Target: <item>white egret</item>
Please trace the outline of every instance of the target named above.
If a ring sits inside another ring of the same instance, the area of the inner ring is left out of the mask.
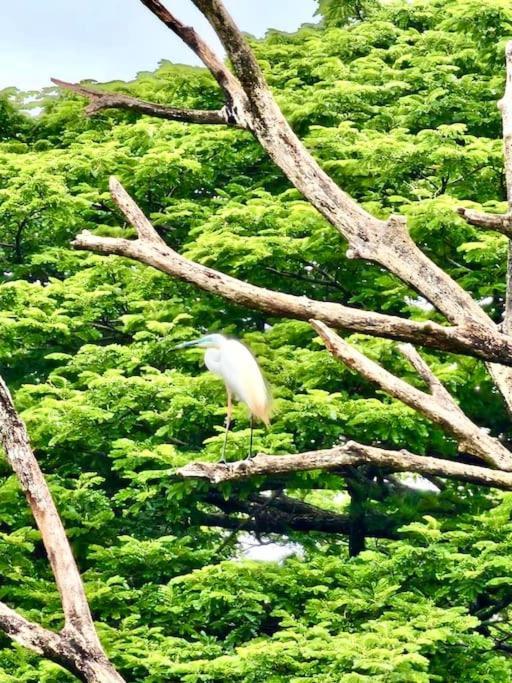
[[[250,416],[250,444],[248,457],[252,458],[253,424],[254,418],[260,419],[265,425],[269,427],[271,407],[271,395],[258,363],[248,348],[238,340],[226,337],[220,334],[210,334],[199,339],[179,344],[176,349],[195,347],[206,349],[204,360],[206,365],[209,370],[223,379],[227,393],[227,404],[226,427],[221,458],[221,462],[225,462],[225,455],[228,433],[231,423],[233,398],[247,405]]]

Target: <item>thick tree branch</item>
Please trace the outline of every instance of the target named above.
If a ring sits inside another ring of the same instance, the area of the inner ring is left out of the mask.
[[[512,470],[512,454],[496,439],[473,423],[462,411],[449,393],[436,378],[426,364],[412,347],[407,347],[403,350],[414,366],[427,381],[433,390],[432,394],[425,393],[390,373],[350,345],[320,321],[311,321],[312,325],[321,337],[332,355],[371,381],[376,383],[386,392],[416,410],[444,428],[455,437],[461,450],[472,454],[499,469]]]
[[[46,644],[50,651],[59,642],[69,644],[76,660],[81,662],[83,680],[122,683],[123,679],[115,671],[105,655],[95,629],[79,572],[74,559],[59,515],[46,482],[31,448],[25,426],[17,414],[8,389],[0,377],[0,442],[4,449],[8,460],[18,479],[31,509],[42,538],[61,598],[65,624],[60,637],[37,626],[32,632],[30,623],[3,605],[1,613],[0,628],[19,642]],[[66,666],[75,672],[73,659],[64,661]],[[91,670],[93,664],[96,672]]]
[[[155,117],[182,122],[201,124],[220,125],[237,125],[229,115],[225,108],[218,110],[200,110],[185,108],[178,108],[154,103],[123,94],[103,91],[80,84],[75,84],[52,78],[52,82],[58,86],[71,91],[88,99],[90,103],[85,110],[86,115],[93,115],[105,109],[111,108],[124,109]]]
[[[233,65],[236,75],[247,94],[254,89],[266,90],[268,87],[262,71],[244,36],[220,0],[192,0],[193,4],[201,11],[211,24],[227,53]],[[146,4],[145,0],[141,0]]]
[[[62,666],[76,676],[79,680],[91,683],[122,683],[123,679],[118,675],[99,653],[89,651],[87,645],[79,634],[64,631],[59,634],[46,629],[26,619],[0,601],[0,629],[16,643]]]
[[[217,484],[227,481],[238,481],[260,476],[292,474],[299,471],[323,470],[330,471],[366,464],[370,464],[394,472],[411,472],[428,475],[433,475],[505,490],[512,490],[512,473],[430,457],[416,455],[404,450],[397,451],[378,448],[350,441],[344,445],[324,450],[307,452],[295,455],[278,456],[259,454],[250,461],[244,460],[226,464],[218,463],[192,462],[178,469],[176,473],[177,477],[204,479],[212,483]]]
[[[43,540],[61,596],[66,625],[88,632],[96,640],[93,624],[80,576],[69,546],[62,523],[45,480],[31,449],[27,432],[24,425],[17,414],[9,392],[4,382],[0,378],[0,439],[8,460],[19,480],[32,511]]]
[[[378,313],[362,311],[335,303],[323,302],[270,290],[252,285],[187,259],[179,254],[164,243],[134,201],[115,178],[111,178],[110,187],[114,199],[130,223],[137,231],[139,239],[130,240],[97,236],[85,230],[77,236],[73,243],[76,248],[102,253],[129,257],[190,283],[208,292],[219,295],[237,304],[264,311],[268,314],[304,320],[316,318],[334,327],[426,346],[438,349],[467,354],[489,360],[512,365],[512,338],[492,329],[468,323],[457,327],[447,327],[431,322],[418,322]]]

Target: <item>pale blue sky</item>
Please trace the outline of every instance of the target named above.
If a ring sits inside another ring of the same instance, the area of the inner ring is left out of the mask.
[[[74,82],[88,77],[103,81],[119,78],[126,80],[133,78],[138,71],[154,69],[159,60],[163,58],[182,63],[198,63],[193,54],[137,0],[85,0],[81,2],[66,0],[18,0],[14,3],[0,0],[0,89],[13,85],[21,89],[35,89],[49,85],[51,75]],[[315,21],[313,15],[317,5],[315,0],[225,0],[227,6],[243,30],[258,36],[262,36],[269,27],[293,32],[301,23]],[[189,0],[167,0],[169,8],[184,22],[193,24],[214,44],[211,30]]]

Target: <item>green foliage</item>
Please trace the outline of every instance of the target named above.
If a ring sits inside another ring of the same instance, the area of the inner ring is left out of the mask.
[[[371,15],[371,11],[379,6],[378,0],[318,0],[318,5],[317,14],[322,16],[327,26],[343,26],[355,20],[362,20]]]
[[[22,142],[30,127],[30,123],[27,117],[19,112],[15,103],[19,94],[14,88],[8,88],[0,91],[0,143],[10,142],[13,148],[16,148],[16,143],[18,140],[18,148],[23,149]]]
[[[359,508],[392,522],[396,540],[368,538],[366,551],[351,559],[344,535],[285,531],[262,539],[294,543],[285,562],[256,562],[245,559],[237,540],[256,542],[262,537],[244,534],[245,517],[235,505],[229,530],[210,525],[221,513],[205,483],[175,480],[173,469],[195,459],[216,460],[222,448],[225,393],[220,381],[206,372],[198,351],[172,352],[178,342],[212,330],[242,337],[256,353],[272,386],[276,406],[270,430],[256,429],[255,447],[277,455],[329,447],[346,439],[454,458],[455,444],[442,431],[330,358],[308,325],[242,309],[135,263],[71,251],[69,241],[81,229],[131,238],[108,194],[108,176],[117,174],[172,247],[198,261],[261,286],[423,320],[442,320],[416,294],[375,265],[346,259],[344,241],[288,183],[251,137],[242,131],[153,120],[119,110],[85,118],[81,99],[67,93],[46,92],[35,102],[44,111],[30,120],[19,113],[8,92],[0,100],[0,370],[12,389],[59,506],[105,646],[128,681],[322,683],[462,681],[498,683],[512,679],[509,657],[512,556],[511,497],[452,482],[437,492],[379,486],[379,472],[362,470]],[[512,9],[506,0],[425,0],[385,3],[320,1],[323,22],[288,35],[275,32],[252,44],[278,99],[295,130],[333,179],[377,216],[405,213],[415,241],[499,322],[503,312],[506,239],[470,228],[454,211],[461,203],[493,212],[504,211],[501,128],[496,102],[504,87],[503,45],[512,35]],[[60,604],[40,539],[8,464],[0,458],[0,598],[50,628],[61,626]],[[425,352],[425,358],[471,418],[510,444],[510,422],[482,364],[473,359]],[[142,73],[133,83],[112,82],[105,87],[157,102],[208,109],[221,106],[221,94],[205,70],[163,62],[154,73]],[[338,514],[354,514],[350,496],[358,482],[316,471],[289,478],[286,494]],[[71,675],[0,638],[0,683],[72,681]],[[421,381],[390,342],[353,335],[349,340],[394,373],[421,388]],[[249,504],[266,484],[259,480],[223,487],[216,493],[225,504]],[[245,407],[237,406],[227,456],[244,458],[249,435]]]

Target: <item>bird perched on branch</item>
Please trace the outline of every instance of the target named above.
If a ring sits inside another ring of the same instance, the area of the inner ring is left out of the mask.
[[[210,334],[199,339],[179,344],[176,349],[195,347],[206,349],[204,360],[207,367],[210,371],[222,378],[225,384],[227,393],[227,403],[226,426],[221,458],[221,462],[225,462],[225,456],[228,432],[231,424],[233,398],[245,404],[248,408],[250,416],[250,440],[248,458],[252,458],[253,430],[254,418],[258,418],[268,427],[270,422],[271,404],[271,397],[269,389],[258,363],[248,348],[238,340],[226,337],[220,334]]]

